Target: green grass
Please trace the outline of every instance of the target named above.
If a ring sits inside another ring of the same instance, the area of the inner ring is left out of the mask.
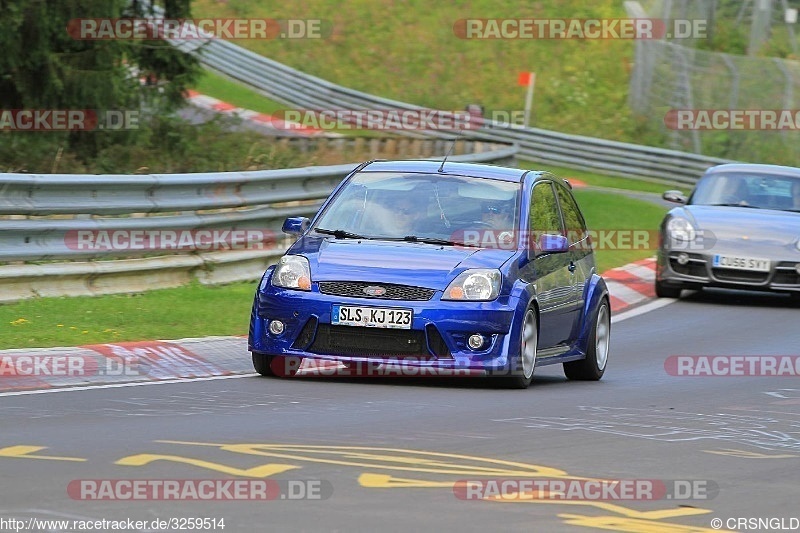
[[[65,298],[41,298],[0,305],[0,349],[28,347],[68,346],[98,343],[220,335],[243,335],[247,333],[249,314],[256,282],[248,282],[216,286],[191,285],[178,288],[151,291],[139,294]],[[665,209],[642,201],[600,192],[578,190],[575,194],[591,230],[624,229],[656,229]],[[596,255],[600,272],[653,255],[653,250],[635,250],[619,251],[599,250]]]
[[[280,117],[282,113],[292,107],[277,102],[242,84],[208,70],[204,70],[200,79],[193,89],[204,95],[212,97],[241,108]],[[379,137],[384,136],[383,132],[351,129],[344,130],[340,129],[331,129],[328,133],[338,133],[353,137]]]
[[[285,110],[287,106],[271,99],[239,83],[205,69],[194,89],[205,95],[210,96],[239,107],[267,114],[273,114],[281,110]]]
[[[523,39],[463,39],[455,35],[454,26],[457,20],[471,18],[627,18],[623,3],[618,0],[570,0],[547,2],[477,0],[448,2],[369,0],[283,2],[276,0],[196,0],[192,4],[193,17],[320,19],[333,28],[329,37],[320,39],[241,39],[236,44],[307,73],[358,90],[437,109],[462,110],[471,103],[482,104],[487,111],[522,111],[526,89],[516,84],[519,72],[536,71],[537,77],[531,126],[633,142],[644,142],[639,123],[634,119],[627,102],[629,74],[633,63],[634,44],[633,40]]]
[[[589,186],[612,188],[643,192],[650,192],[660,194],[669,189],[674,188],[680,188],[679,185],[662,184],[648,181],[639,180],[631,178],[608,176],[590,172],[548,165],[527,161],[518,161],[518,167],[524,169],[544,170],[566,179],[574,178],[584,182]]]
[[[651,203],[610,193],[580,190],[576,190],[574,193],[590,230],[608,232],[612,230],[650,230],[647,249],[634,250],[630,249],[615,250],[607,249],[597,249],[595,254],[599,272],[604,272],[609,269],[655,255],[657,246],[656,231],[667,209]]]
[[[0,348],[68,346],[136,340],[171,339],[212,335],[247,335],[249,317],[256,281],[216,286],[191,285],[178,288],[149,291],[141,294],[62,298],[41,298],[0,305]]]

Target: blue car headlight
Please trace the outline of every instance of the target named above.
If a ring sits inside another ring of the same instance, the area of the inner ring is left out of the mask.
[[[666,226],[666,231],[671,243],[680,242],[690,242],[694,240],[697,234],[697,230],[688,219],[681,217],[674,217],[669,220]]]
[[[499,294],[502,276],[499,270],[491,269],[470,269],[463,272],[454,279],[444,291],[443,300],[478,301],[488,301],[496,299]]]
[[[310,269],[308,261],[305,257],[294,255],[285,255],[279,260],[272,277],[272,285],[284,288],[309,291],[311,288],[311,282]]]

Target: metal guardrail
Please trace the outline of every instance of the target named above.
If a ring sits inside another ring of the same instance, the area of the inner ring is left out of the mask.
[[[469,138],[517,144],[519,157],[536,162],[615,175],[692,186],[706,168],[731,161],[684,152],[561,133],[540,129],[487,121],[477,128],[464,130],[463,135]],[[205,67],[234,79],[282,103],[304,109],[377,109],[420,110],[424,108],[346,88],[302,72],[254,53],[230,42],[218,39],[209,39],[198,41],[172,41],[174,46],[197,56]],[[414,137],[452,138],[453,132],[424,130],[416,132],[399,132]]]
[[[282,254],[288,244],[279,230],[285,217],[299,215],[312,216],[329,193],[358,163],[339,165],[261,171],[163,175],[56,175],[0,174],[0,262],[37,261],[45,264],[0,264],[0,302],[43,296],[68,296],[131,292],[182,285],[194,279],[206,284],[256,279]],[[335,139],[313,138],[287,141],[307,147],[324,143],[342,144],[371,153],[374,157],[403,158],[406,153],[418,158],[440,159],[450,146],[450,142],[439,140],[397,139]],[[480,141],[460,140],[454,145],[450,161],[514,165],[517,147]],[[179,239],[165,240],[167,235],[189,237],[186,242]],[[77,259],[115,259],[94,261],[73,261]]]
[[[340,165],[257,171],[158,175],[56,175],[0,174],[0,215],[15,215],[0,220],[0,261],[43,260],[104,257],[112,255],[111,251],[83,249],[76,240],[79,232],[215,230],[258,230],[279,235],[283,218],[292,215],[313,215],[323,199],[358,163]],[[516,147],[475,141],[459,141],[450,160],[489,163],[509,163],[515,159]],[[362,143],[381,142],[382,153],[409,150],[413,153],[445,153],[449,143],[402,139],[392,145],[385,139],[371,139]],[[128,255],[171,250],[154,250],[139,246],[115,251],[113,255]],[[304,144],[335,142],[322,139],[301,139]],[[72,218],[44,218],[45,215],[72,215]],[[295,207],[281,207],[287,202],[295,203]]]

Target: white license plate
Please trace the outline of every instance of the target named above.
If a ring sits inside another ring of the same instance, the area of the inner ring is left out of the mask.
[[[713,267],[718,268],[722,268],[753,271],[764,272],[770,272],[770,260],[757,258],[716,255],[713,258]]]
[[[367,307],[343,305],[333,305],[331,324],[336,325],[404,329],[411,329],[413,314],[411,309]]]

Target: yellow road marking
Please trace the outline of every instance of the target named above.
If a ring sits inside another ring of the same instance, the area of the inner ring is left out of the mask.
[[[274,445],[262,444],[221,444],[163,440],[156,442],[198,446],[209,446],[236,453],[311,462],[370,468],[465,476],[475,475],[505,477],[536,477],[578,479],[588,479],[570,475],[560,469],[514,462],[455,454],[388,448],[339,446]],[[496,466],[467,465],[430,459],[428,457],[481,462]],[[385,464],[365,462],[366,459],[398,464]],[[341,459],[316,457],[321,454],[345,458]],[[387,452],[412,456],[386,455]],[[364,453],[371,451],[382,453]],[[413,466],[421,463],[424,466]]]
[[[362,486],[368,488],[452,488],[455,484],[451,481],[434,481],[393,477],[390,475],[370,473],[363,473],[358,478],[358,483]]]
[[[285,472],[294,469],[301,468],[297,466],[284,464],[268,464],[246,469],[232,467],[212,462],[196,459],[173,455],[149,454],[138,454],[125,457],[115,462],[116,465],[133,466],[143,466],[155,461],[169,461],[187,464],[220,472],[231,475],[260,478],[267,477]]]
[[[46,449],[46,447],[36,446],[17,445],[0,449],[0,457],[48,460],[65,461],[84,462],[88,459],[71,457],[55,456],[31,455],[34,453],[41,450]]]
[[[391,448],[348,446],[262,444],[229,444],[160,440],[161,443],[211,447],[234,453],[288,459],[305,462],[353,466],[368,469],[380,469],[446,475],[451,477],[451,481],[439,481],[398,477],[381,473],[365,472],[359,475],[357,483],[366,488],[453,488],[457,476],[525,477],[561,478],[578,480],[597,479],[573,476],[562,470],[543,466],[457,454]],[[487,498],[483,501],[506,503],[532,503],[582,506],[597,509],[618,516],[588,516],[576,514],[559,514],[566,524],[632,533],[665,533],[669,532],[700,533],[716,530],[667,522],[662,520],[712,513],[709,509],[689,507],[675,507],[660,510],[642,511],[604,501],[532,499],[508,499],[508,495]],[[198,466],[218,464],[172,456]],[[480,464],[466,464],[457,461],[466,461]]]
[[[772,459],[793,458],[800,457],[800,456],[793,454],[778,454],[770,455],[751,451],[732,449],[724,449],[720,450],[702,450],[707,453],[752,459]]]
[[[559,514],[558,517],[563,519],[566,524],[609,530],[618,532],[635,533],[699,533],[718,532],[719,530],[708,528],[683,525],[674,523],[658,522],[653,522],[646,520],[626,517],[604,516],[590,516],[566,514]]]

